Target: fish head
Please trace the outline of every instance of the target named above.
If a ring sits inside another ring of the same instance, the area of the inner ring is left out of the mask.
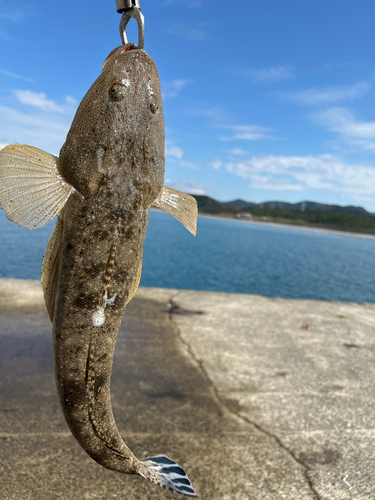
[[[165,144],[165,134],[160,82],[157,68],[151,57],[144,51],[130,44],[126,44],[117,48],[107,57],[100,75],[84,97],[78,108],[65,142],[60,152],[59,169],[62,176],[86,198],[105,191],[113,204],[120,204],[122,208],[128,208],[135,203],[148,207],[153,203],[163,186],[165,162],[164,152]]]

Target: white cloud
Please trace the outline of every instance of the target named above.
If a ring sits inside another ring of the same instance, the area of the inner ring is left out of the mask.
[[[60,104],[48,98],[44,92],[39,93],[28,90],[14,90],[13,93],[18,102],[22,105],[18,109],[8,106],[0,105],[0,142],[9,144],[16,143],[27,144],[37,147],[54,154],[58,153],[65,139],[73,117],[77,103],[76,99],[71,96],[67,96]]]
[[[348,193],[355,199],[371,198],[375,197],[375,167],[346,164],[339,158],[332,155],[306,156],[279,156],[269,155],[261,157],[253,157],[245,161],[225,163],[225,168],[233,174],[249,181],[252,188],[283,191],[300,191],[316,189]]]
[[[47,98],[46,94],[42,92],[36,92],[28,90],[14,90],[13,92],[18,101],[22,104],[38,108],[44,111],[55,112],[60,113],[64,113],[64,107],[58,104],[54,101]]]
[[[192,79],[177,79],[170,82],[163,83],[162,88],[162,94],[164,99],[172,98],[176,97],[182,89],[191,83],[192,83]]]
[[[251,77],[254,82],[275,83],[289,79],[293,77],[293,70],[290,66],[278,65],[280,66],[256,70],[247,70],[246,75]]]
[[[181,166],[185,168],[188,168],[193,170],[197,170],[200,168],[195,163],[188,161],[183,160],[179,160],[178,163]]]
[[[13,10],[15,11],[1,11],[0,14],[0,19],[2,22],[2,24],[8,24],[8,22],[19,22],[23,20],[25,16],[25,13],[21,11]],[[1,38],[6,41],[13,41],[14,39],[8,32],[1,28],[0,33],[0,38]]]
[[[240,140],[244,140],[255,141],[263,139],[275,139],[269,135],[270,129],[257,125],[229,125],[220,127],[233,131],[232,135],[228,136],[223,136],[218,139],[225,141]]]
[[[303,187],[301,185],[290,182],[284,181],[281,179],[274,179],[269,175],[261,175],[253,174],[251,177],[251,187],[255,189],[263,190],[280,191],[303,191]]]
[[[5,143],[0,143],[0,150],[7,146],[9,144]]]
[[[54,154],[58,153],[64,141],[70,126],[72,116],[67,116],[60,113],[48,113],[38,110],[34,110],[30,113],[25,113],[12,108],[0,105],[0,135],[2,142],[27,144],[38,147]]]
[[[217,159],[218,160],[215,160],[210,163],[209,164],[210,167],[216,170],[219,170],[220,168],[223,164],[221,160]]]
[[[18,79],[29,82],[33,82],[34,81],[32,78],[26,77],[23,76],[12,72],[5,69],[0,69],[0,74],[2,74],[8,77]]]
[[[249,154],[248,151],[243,150],[239,148],[234,148],[228,151],[228,152],[233,155],[238,156],[244,156]]]
[[[166,144],[165,151],[166,158],[167,157],[173,157],[180,160],[183,156],[184,155],[184,151],[180,148],[176,146]]]
[[[193,180],[187,181],[173,181],[169,179],[165,179],[165,185],[186,193],[199,195],[203,195],[206,194],[206,190],[204,185],[198,183]]]
[[[184,152],[181,148],[172,144],[168,141],[166,141],[165,149],[165,153],[166,157],[169,162],[173,163],[185,168],[189,168],[194,170],[198,170],[198,166],[194,163],[189,161],[183,160]]]
[[[197,105],[194,107],[189,107],[186,111],[187,116],[200,116],[210,118],[216,122],[224,121],[227,117],[227,115],[223,109],[217,106],[209,107],[205,107],[202,105]]]
[[[72,106],[76,106],[77,104],[77,99],[73,97],[68,95],[67,97],[66,95],[65,102],[66,104]]]
[[[371,85],[365,82],[359,82],[359,83],[347,86],[337,87],[313,88],[292,92],[285,93],[284,95],[287,99],[304,106],[331,103],[336,103],[342,101],[349,101],[354,99],[363,97],[370,89]]]
[[[357,120],[350,111],[345,108],[338,108],[331,108],[323,112],[312,115],[315,120],[320,124],[326,127],[330,131],[338,133],[347,143],[361,147],[362,149],[375,151],[375,122],[361,122]]]

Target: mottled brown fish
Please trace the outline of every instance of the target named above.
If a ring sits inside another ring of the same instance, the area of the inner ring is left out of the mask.
[[[129,474],[137,474],[159,485],[190,497],[198,496],[181,466],[162,454],[140,460],[135,457],[120,436],[112,412],[110,396],[110,380],[115,343],[124,310],[137,289],[141,274],[143,249],[150,208],[154,206],[164,209],[183,223],[191,233],[196,234],[197,206],[193,197],[163,186],[164,172],[164,123],[159,75],[155,63],[146,52],[128,43],[114,50],[106,59],[101,73],[81,102],[58,158],[33,147],[22,145],[9,145],[0,151],[0,203],[10,220],[31,229],[43,226],[57,215],[57,222],[48,244],[42,267],[42,283],[47,309],[53,325],[54,361],[57,388],[65,418],[74,436],[86,452],[101,465],[112,470]]]

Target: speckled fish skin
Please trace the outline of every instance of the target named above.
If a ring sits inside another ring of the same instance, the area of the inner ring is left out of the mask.
[[[77,191],[69,199],[63,215],[62,245],[60,255],[53,327],[55,375],[62,408],[67,422],[76,439],[89,455],[104,467],[124,473],[148,473],[125,444],[117,429],[112,412],[110,397],[110,380],[113,354],[120,323],[140,266],[150,207],[162,189],[164,174],[164,122],[159,78],[156,66],[147,53],[127,45],[118,48],[108,57],[101,74],[81,102],[60,154],[59,170],[63,176]],[[113,304],[105,309],[105,322],[100,328],[93,326],[92,315],[100,300],[112,247],[117,236],[116,248],[108,289],[108,297],[116,296]],[[110,90],[115,84],[118,95]]]
[[[138,286],[142,270],[143,248],[151,205],[160,208],[181,222],[192,234],[196,235],[197,205],[194,197],[163,185],[164,171],[164,123],[159,76],[155,64],[147,53],[130,43],[113,50],[106,60],[101,73],[80,104],[59,158],[32,146],[17,144],[9,145],[0,150],[0,204],[9,219],[29,229],[41,227],[57,216],[57,221],[48,243],[42,266],[42,286],[46,305],[53,327],[55,372],[57,388],[65,418],[74,436],[86,452],[103,467],[123,473],[137,474],[165,488],[193,498],[198,496],[184,470],[164,454],[138,460],[122,440],[113,417],[110,395],[110,381],[115,343],[126,304],[131,300]]]

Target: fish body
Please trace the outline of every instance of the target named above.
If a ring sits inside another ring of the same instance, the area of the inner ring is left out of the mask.
[[[184,471],[173,460],[161,455],[138,460],[124,442],[117,428],[112,412],[110,396],[110,380],[115,342],[126,305],[132,298],[138,286],[142,268],[143,248],[151,205],[162,208],[177,218],[195,235],[197,208],[194,198],[164,186],[164,124],[160,83],[157,69],[150,55],[130,44],[126,44],[114,50],[108,57],[99,76],[82,100],[58,158],[30,146],[14,145],[0,150],[0,202],[10,220],[30,228],[41,227],[57,214],[57,222],[47,247],[42,270],[42,283],[47,309],[53,325],[54,363],[57,389],[66,421],[77,441],[91,457],[104,467],[120,472],[139,475],[167,488],[191,497],[196,497],[196,493]]]
[[[124,444],[115,426],[110,403],[110,381],[112,360],[117,335],[123,314],[141,263],[143,244],[147,227],[148,211],[140,208],[126,220],[118,216],[118,212],[102,205],[95,196],[82,202],[76,194],[68,200],[63,220],[61,255],[56,286],[55,311],[53,319],[53,336],[55,376],[61,405],[67,422],[73,434],[88,454],[103,466],[124,472],[131,472],[134,467],[134,456]],[[106,292],[109,297],[116,296],[112,305],[106,307],[102,297]],[[94,323],[95,315],[102,307],[102,320],[98,326]],[[120,454],[127,456],[132,460],[119,461]]]

